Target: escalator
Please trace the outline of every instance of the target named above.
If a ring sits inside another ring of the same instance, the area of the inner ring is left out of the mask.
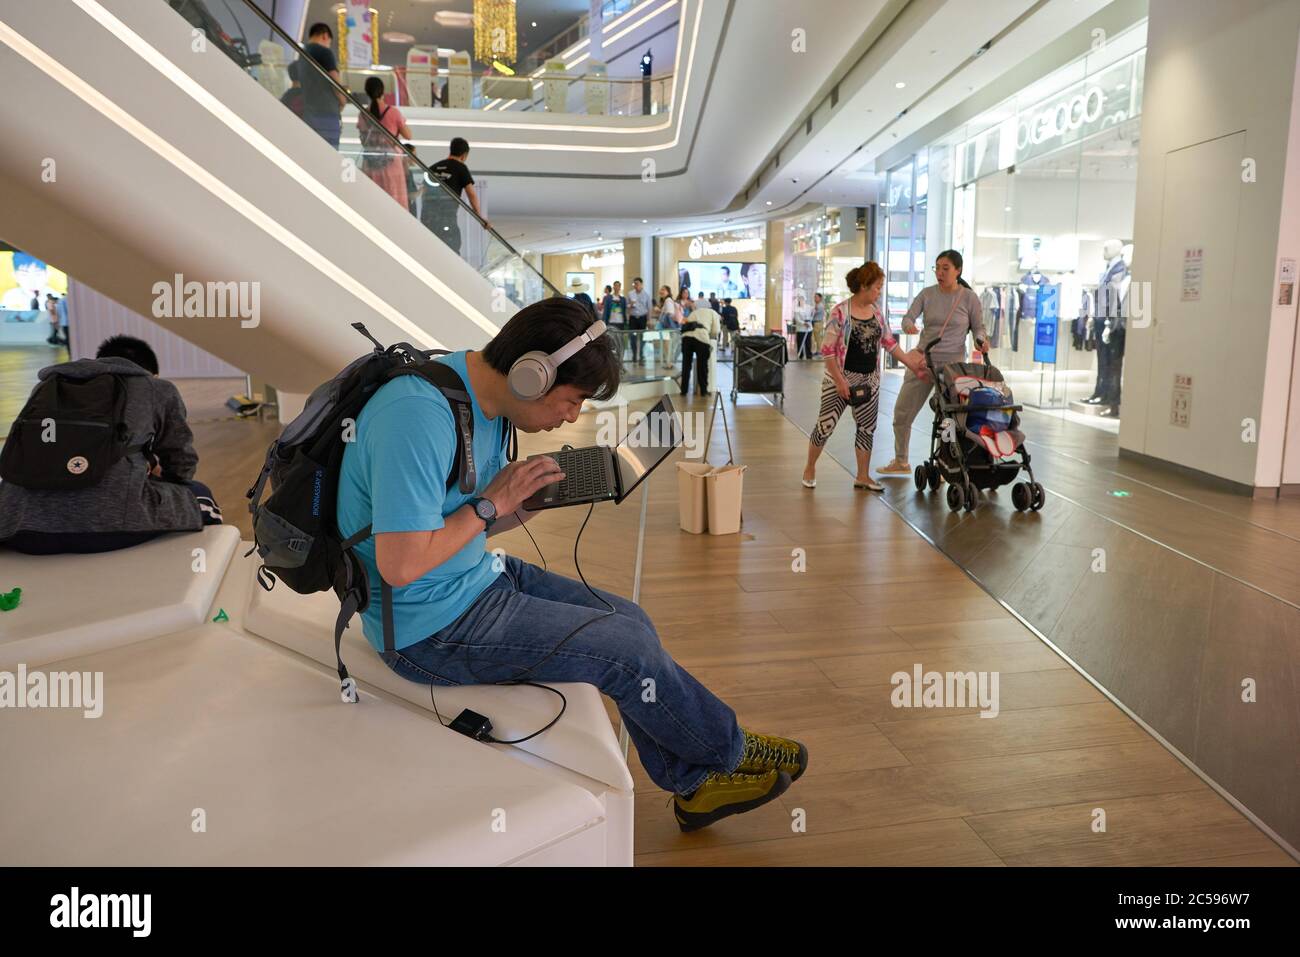
[[[527,260],[440,185],[427,168],[361,110],[362,142],[337,152],[276,98],[256,52],[175,11],[165,0],[53,0],[37,5],[0,3],[0,83],[17,94],[4,100],[5,149],[0,152],[0,238],[65,268],[69,274],[208,351],[290,394],[307,392],[358,352],[358,340],[349,323],[362,320],[381,340],[407,340],[424,348],[479,348],[519,306],[558,293]],[[400,204],[367,173],[400,162],[416,185],[415,202]],[[269,36],[329,84],[333,84],[298,44],[250,2],[231,0],[256,16]],[[465,236],[457,249],[430,230],[426,202],[451,213]]]

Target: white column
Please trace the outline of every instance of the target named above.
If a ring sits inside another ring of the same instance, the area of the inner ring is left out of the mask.
[[[1128,318],[1120,437],[1120,450],[1139,453],[1270,492],[1282,485],[1296,328],[1296,304],[1278,304],[1281,260],[1300,257],[1300,5],[1276,0],[1242,0],[1229,5],[1213,0],[1151,0],[1144,83],[1131,296],[1140,295],[1146,315]],[[1176,378],[1191,379],[1189,414],[1175,422],[1171,414]],[[1300,436],[1285,467],[1290,481],[1300,481]]]

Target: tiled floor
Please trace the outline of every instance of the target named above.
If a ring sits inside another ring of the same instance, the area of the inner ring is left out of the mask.
[[[1258,500],[1220,490],[1211,483],[1118,456],[1117,437],[1051,415],[1027,411],[1022,420],[1037,479],[1047,488],[1047,504],[1040,513],[1018,513],[1011,507],[1009,486],[983,497],[976,513],[950,513],[940,491],[917,493],[911,477],[885,479],[884,501],[972,575],[993,596],[1005,602],[1094,679],[1292,844],[1300,844],[1300,664],[1300,499]],[[820,364],[795,363],[788,367],[785,412],[802,429],[815,420]],[[885,380],[872,465],[881,466],[893,456],[892,412],[900,377],[888,374]],[[928,456],[931,413],[925,408],[912,426],[910,460],[914,466]],[[853,429],[843,423],[829,443],[828,454],[851,469]],[[1243,685],[1270,690],[1250,701]]]
[[[665,793],[652,786],[632,753],[637,790],[637,864],[873,864],[928,865],[1291,863],[1284,853],[916,532],[879,496],[852,490],[847,472],[826,458],[815,493],[797,484],[807,438],[793,423],[757,397],[742,397],[738,408],[726,403],[736,455],[746,466],[743,530],[732,536],[691,536],[678,529],[676,475],[671,463],[651,477],[641,599],[673,656],[736,710],[742,725],[804,739],[813,755],[808,773],[778,801],[690,836],[678,832]],[[201,380],[182,383],[201,458],[200,477],[213,486],[229,520],[249,532],[242,498],[278,428],[274,422],[236,421],[221,406],[237,382]],[[1069,568],[1079,531],[1052,504],[1037,520],[1003,529],[1005,559],[1008,590],[1019,582],[1028,606],[1057,611],[1080,585],[1031,587],[1023,569]],[[975,708],[893,708],[891,674],[917,664],[928,670],[999,672],[999,716],[989,721]],[[631,504],[598,506],[580,543],[581,566],[591,584],[631,595],[638,510]],[[1191,669],[1175,670],[1168,680],[1185,683],[1222,673],[1221,658],[1236,651],[1212,640],[1214,615],[1256,614],[1235,590],[1201,598],[1202,606],[1186,606],[1181,594],[1160,605],[1167,620],[1205,618]],[[552,570],[574,575],[574,537],[586,510],[563,509],[541,515],[529,525]],[[1236,725],[1199,731],[1207,752],[1252,768],[1264,755],[1239,747]],[[1286,671],[1268,621],[1251,630],[1256,674],[1278,676]],[[915,507],[949,532],[1006,524],[1005,508],[988,508],[949,527],[945,508],[921,503]],[[562,436],[525,437],[523,454],[595,437],[595,416],[586,415]],[[493,541],[528,560],[539,560],[526,534],[518,530]],[[1176,574],[1155,567],[1148,587],[1176,587]],[[1296,701],[1271,686],[1265,713],[1276,722],[1278,702]],[[798,372],[792,369],[787,409],[798,422]],[[715,462],[726,454],[720,429],[710,448]],[[1034,546],[1055,548],[1051,560],[1032,560]],[[1169,648],[1133,639],[1131,645],[1164,654]],[[1092,828],[1099,807],[1108,817],[1104,833]],[[987,570],[1004,565],[980,547]],[[796,572],[791,559],[801,548],[806,570]],[[888,504],[902,505],[907,493],[895,489]],[[1116,546],[1119,561],[1144,561]],[[693,399],[686,408],[703,413],[708,405]],[[1216,685],[1201,696],[1224,696]]]

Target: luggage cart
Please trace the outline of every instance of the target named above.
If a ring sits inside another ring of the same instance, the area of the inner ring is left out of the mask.
[[[788,349],[785,337],[779,334],[735,336],[733,352],[733,384],[730,398],[734,405],[739,393],[754,394],[773,394],[777,396],[777,404],[783,408],[784,394],[784,368],[788,359]]]

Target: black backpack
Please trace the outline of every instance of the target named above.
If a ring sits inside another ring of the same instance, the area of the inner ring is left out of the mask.
[[[333,589],[341,604],[335,627],[335,649],[343,702],[357,701],[356,686],[341,659],[341,636],[351,618],[368,607],[370,592],[368,572],[353,548],[371,536],[370,524],[345,539],[339,531],[336,513],[338,483],[348,428],[354,429],[363,407],[382,385],[401,375],[418,375],[439,390],[450,404],[457,429],[457,451],[446,485],[448,491],[457,484],[465,495],[476,489],[477,478],[473,454],[473,412],[466,386],[452,367],[431,359],[447,350],[418,350],[406,342],[383,348],[359,322],[351,325],[376,345],[373,351],[359,358],[312,392],[301,412],[269,448],[262,471],[248,493],[256,550],[264,563],[258,571],[258,582],[269,592],[278,578],[300,595]],[[394,650],[391,586],[381,581],[384,650]],[[505,421],[506,455],[513,461],[513,427]],[[265,503],[260,500],[268,478],[273,488]]]
[[[63,491],[84,489],[96,485],[122,457],[149,448],[149,441],[135,444],[125,422],[128,377],[115,373],[104,373],[85,379],[74,379],[55,372],[39,383],[16,419],[0,454],[0,479],[29,489]]]

